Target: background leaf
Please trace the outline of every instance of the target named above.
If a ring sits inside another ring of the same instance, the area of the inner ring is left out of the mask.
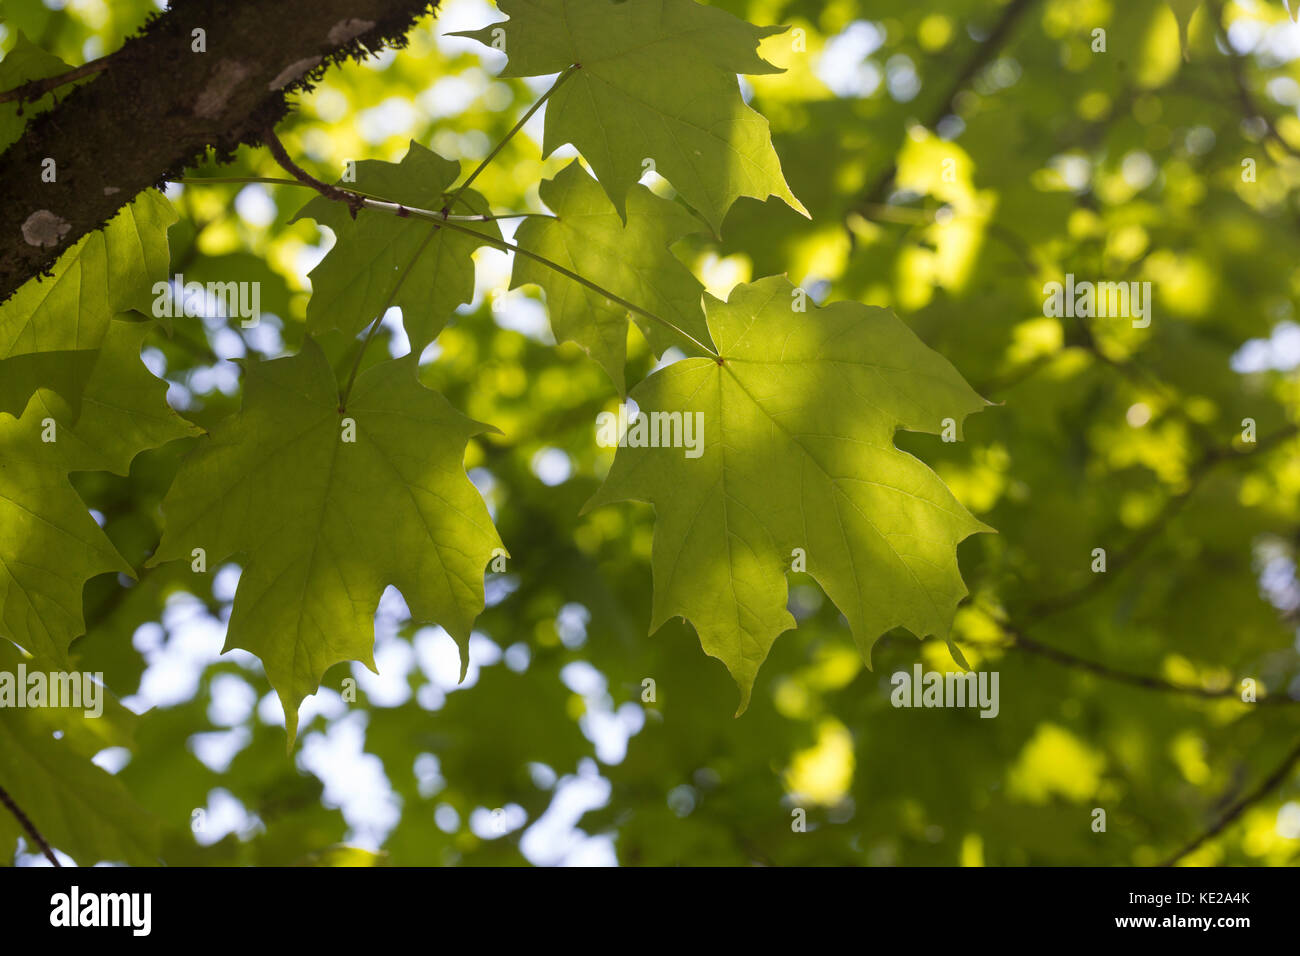
[[[547,106],[544,154],[572,142],[591,165],[620,215],[625,215],[627,190],[645,173],[647,158],[717,232],[731,204],[740,196],[779,197],[799,212],[806,212],[786,184],[770,140],[767,121],[742,102],[735,74],[773,73],[776,69],[755,54],[758,42],[781,28],[756,28],[723,12],[685,0],[655,0],[649,3],[616,3],[611,0],[562,0],[557,5],[525,0],[503,0],[499,7],[511,18],[503,24],[461,34],[491,45],[497,30],[503,31],[509,63],[502,76],[536,76],[559,72],[576,63],[581,67],[552,96]]]

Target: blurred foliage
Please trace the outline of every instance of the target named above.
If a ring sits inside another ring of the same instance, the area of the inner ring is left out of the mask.
[[[1237,683],[1253,678],[1263,699],[1300,695],[1296,638],[1300,504],[1296,304],[1300,299],[1300,34],[1281,2],[1206,0],[1188,22],[1185,60],[1173,9],[1159,0],[876,0],[727,0],[717,4],[758,25],[790,24],[760,51],[787,72],[744,78],[741,90],[770,123],[786,177],[811,219],[778,201],[739,200],[716,237],[690,234],[674,250],[713,295],[757,276],[784,273],[818,299],[888,306],[998,407],[967,420],[963,442],[900,433],[898,444],[934,466],[964,506],[1000,533],[969,538],[958,552],[971,597],[958,614],[954,639],[973,669],[1000,672],[1001,713],[892,708],[889,676],[897,670],[959,668],[945,644],[891,633],[864,667],[845,622],[808,576],[790,574],[795,630],[778,639],[739,720],[732,681],[678,619],[649,636],[651,508],[625,505],[578,515],[613,460],[591,440],[596,415],[619,401],[607,373],[572,343],[552,345],[538,288],[508,290],[507,256],[480,248],[476,293],[425,353],[420,376],[465,414],[502,430],[471,442],[466,461],[510,552],[507,571],[488,573],[489,608],[477,622],[468,680],[457,686],[453,641],[439,630],[413,628],[391,591],[377,619],[379,675],[339,664],[303,710],[298,751],[286,757],[282,715],[258,661],[239,651],[218,659],[235,569],[161,565],[130,585],[106,575],[84,589],[88,632],[72,655],[127,703],[169,695],[138,717],[119,707],[120,738],[72,717],[57,729],[81,755],[114,748],[103,762],[161,829],[161,859],[173,864],[501,864],[614,861],[626,864],[1152,864],[1171,855],[1276,768],[1299,735],[1300,706],[1238,703]],[[447,0],[404,51],[330,71],[280,129],[289,152],[318,177],[333,180],[348,160],[400,160],[411,140],[469,165],[483,158],[547,86],[546,80],[495,79],[505,58],[444,35],[498,19],[482,0]],[[306,198],[290,186],[171,186],[181,223],[171,229],[172,270],[197,281],[259,280],[267,317],[256,331],[234,321],[183,319],[148,339],[145,359],[170,382],[172,407],[206,429],[239,408],[238,356],[294,353],[304,339],[310,270],[332,240],[312,221],[288,222]],[[82,473],[76,486],[126,559],[138,570],[160,539],[159,503],[192,439],[138,457],[128,476]],[[141,0],[69,0],[58,8],[8,0],[1,49],[11,49],[17,32],[72,65],[113,50],[154,8]],[[1292,865],[1300,859],[1300,783],[1295,770],[1187,863]],[[1152,323],[1045,317],[1042,286],[1066,275],[1153,284]],[[543,160],[535,117],[474,183],[497,211],[545,211],[536,186],[573,160],[568,149]],[[267,151],[243,150],[232,165],[191,171],[193,176],[281,176]],[[629,332],[627,382],[644,379],[655,359],[638,329]],[[1219,700],[1126,684],[1114,671],[1230,694]],[[1106,673],[1012,647],[1016,633],[1110,670]],[[407,349],[399,324],[385,323],[379,339],[396,355]],[[1094,548],[1107,549],[1107,573],[1091,572]],[[1243,419],[1256,422],[1258,442],[1243,443]]]

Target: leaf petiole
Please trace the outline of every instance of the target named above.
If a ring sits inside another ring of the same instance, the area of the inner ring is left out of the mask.
[[[479,164],[456,190],[445,208],[450,208],[451,204],[458,200],[480,174],[493,160],[513,137],[541,107],[580,66],[579,64],[572,64],[557,77],[555,82],[529,109],[484,159]]]

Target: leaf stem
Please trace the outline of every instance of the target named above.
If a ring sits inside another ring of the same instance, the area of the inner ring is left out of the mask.
[[[424,238],[394,286],[384,306],[371,323],[359,347],[344,388],[340,394],[339,413],[344,413],[365,353],[379,326],[412,269],[437,231],[432,229]]]
[[[662,325],[713,359],[721,360],[716,351],[670,321],[620,296],[550,259],[513,243],[479,231],[451,218],[447,211],[477,175],[499,151],[501,147],[527,120],[565,79],[580,67],[575,64],[566,70],[465,182],[441,210],[436,212],[362,194],[326,184],[312,177],[290,159],[271,127],[264,131],[263,138],[277,160],[298,184],[309,186],[328,198],[345,203],[354,217],[361,208],[370,208],[404,218],[412,217],[427,220],[435,225],[410,261],[395,285],[384,307],[371,323],[354,360],[347,382],[340,395],[339,412],[344,412],[357,376],[364,353],[410,271],[440,227],[474,236],[482,242],[532,259],[634,313]]]
[[[444,217],[442,213],[410,206],[390,201],[364,198],[363,207],[389,213],[402,218],[416,218],[426,220],[437,226],[472,235],[487,244],[528,257],[616,303],[634,313],[659,324],[675,333],[710,357],[716,359],[720,357],[716,351],[670,321],[624,298],[550,259],[511,242],[478,231]]]
[[[630,311],[661,325],[685,339],[705,354],[715,359],[721,358],[716,351],[673,323],[649,311],[547,258],[506,240],[486,235],[449,221],[442,224],[448,228],[477,236],[485,242],[534,260],[616,303]],[[409,213],[423,219],[439,215],[420,216],[417,211],[408,209]]]
[[[465,181],[458,187],[445,207],[443,213],[461,196],[514,136],[570,76],[580,68],[580,64],[572,64],[559,75],[554,83],[528,110],[502,139],[471,173]]]

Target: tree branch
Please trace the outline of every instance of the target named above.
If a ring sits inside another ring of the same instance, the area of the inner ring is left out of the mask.
[[[939,98],[932,113],[925,123],[928,128],[933,128],[954,109],[954,101],[982,68],[990,62],[1009,40],[1015,27],[1037,0],[1010,0],[987,37],[974,48]],[[891,163],[850,208],[851,213],[882,203],[897,172],[896,164]]]
[[[1027,623],[1035,623],[1090,598],[1114,580],[1114,573],[1130,565],[1158,535],[1185,504],[1206,476],[1218,463],[1243,457],[1235,448],[1213,448],[1205,452],[1191,469],[1189,487],[1169,500],[1156,518],[1139,532],[1124,550],[1113,557],[1110,563],[1110,573],[1097,575],[1083,587],[1031,604],[1027,610]],[[995,617],[995,621],[1011,642],[1008,646],[1036,654],[1063,666],[1087,671],[1102,678],[1150,690],[1214,699],[1233,698],[1238,694],[1235,688],[1227,688],[1220,691],[1169,682],[1160,678],[1126,671],[1038,642],[1024,633],[1022,627],[1005,618]],[[1299,433],[1300,427],[1292,423],[1261,439],[1249,454],[1258,454]],[[1297,699],[1281,694],[1260,698],[1259,704],[1300,703]]]
[[[1231,687],[1218,690],[1175,683],[1156,677],[1122,670],[1042,643],[1029,637],[1012,623],[997,619],[998,626],[1011,641],[1008,647],[1027,651],[1066,667],[1083,670],[1108,680],[1155,691],[1212,699],[1237,699],[1238,689]],[[1285,694],[1269,694],[1254,702],[1259,705],[1300,704],[1300,701]]]
[[[287,113],[286,94],[311,88],[327,66],[384,48],[404,46],[406,32],[435,4],[428,0],[243,0],[174,0],[167,12],[152,18],[138,35],[130,37],[93,80],[76,87],[57,106],[33,118],[21,138],[0,156],[0,302],[27,280],[49,269],[81,237],[97,229],[143,190],[177,176],[212,149],[220,160],[228,159],[241,144],[259,145],[264,131]],[[42,182],[46,158],[56,161],[56,181]],[[201,34],[205,50],[194,51]]]
[[[1292,423],[1259,440],[1249,452],[1243,452],[1231,447],[1209,449],[1199,458],[1189,471],[1187,488],[1168,499],[1158,515],[1136,534],[1127,547],[1109,558],[1107,574],[1097,574],[1085,585],[1052,597],[1039,600],[1026,609],[1030,622],[1036,622],[1082,602],[1107,586],[1119,572],[1131,565],[1183,507],[1213,468],[1220,463],[1260,454],[1300,432],[1300,427]]]
[[[56,867],[62,867],[50,845],[23,811],[13,800],[6,790],[0,787],[0,801],[13,815],[36,846],[40,848],[45,857]]]
[[[1294,158],[1300,158],[1300,151],[1282,136],[1271,116],[1260,107],[1250,88],[1245,70],[1247,57],[1235,51],[1228,38],[1227,27],[1224,21],[1226,6],[1222,3],[1212,3],[1214,25],[1218,39],[1226,54],[1240,104],[1247,118],[1256,116],[1263,122],[1268,135],[1277,145]]]

